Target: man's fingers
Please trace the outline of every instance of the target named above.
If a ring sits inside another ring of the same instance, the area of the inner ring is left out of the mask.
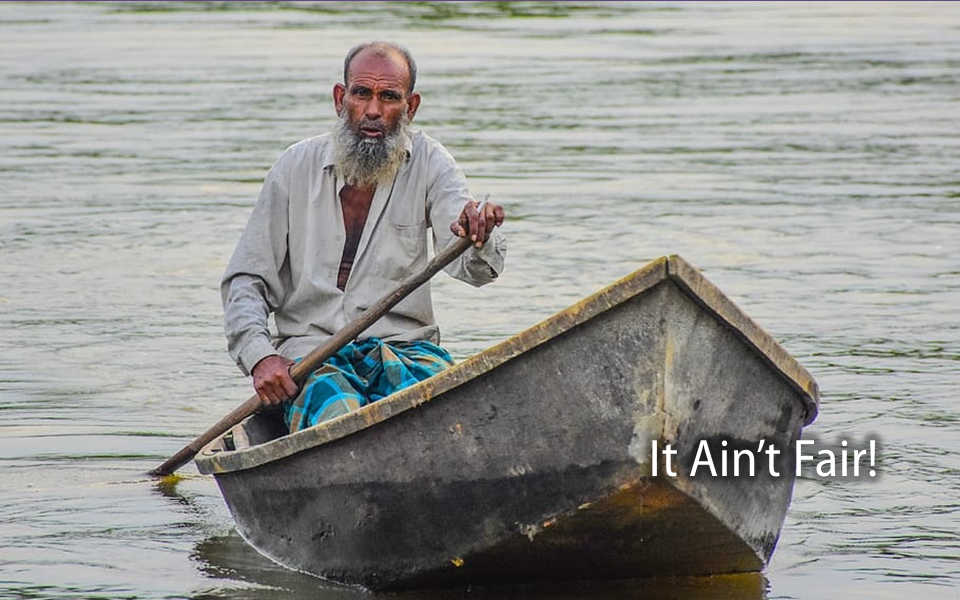
[[[269,382],[265,382],[257,391],[262,403],[269,405],[277,404],[277,396],[273,387]]]
[[[504,223],[505,213],[503,207],[497,204],[494,209],[494,217],[493,222],[494,226],[500,226]]]
[[[270,405],[278,404],[294,397],[299,393],[299,389],[296,384],[287,373],[278,371],[258,382],[256,389],[261,401]]]
[[[275,396],[271,391],[265,389],[258,393],[259,397],[262,403],[266,405],[273,405],[277,403]]]
[[[283,388],[286,395],[285,399],[289,399],[293,398],[298,395],[299,389],[295,382],[290,377],[286,377],[283,382]]]
[[[481,208],[481,203],[474,203],[469,205],[472,210],[464,209],[469,221],[469,225],[470,239],[475,242],[476,247],[481,247],[486,239],[487,235],[487,222],[486,207]]]
[[[485,207],[477,212],[476,235],[471,238],[477,241],[477,247],[480,247],[486,239],[488,231],[487,228],[486,207]]]
[[[296,385],[287,373],[278,373],[276,377],[272,380],[269,392],[269,396],[273,404],[278,404],[296,396],[299,390]]]
[[[266,405],[276,405],[296,397],[299,393],[299,387],[291,376],[290,369],[295,362],[280,356],[276,355],[262,359],[254,368],[253,373],[254,387],[261,402]]]
[[[488,239],[494,227],[500,226],[504,221],[504,211],[502,206],[494,204],[481,204],[474,201],[464,207],[457,221],[450,225],[451,231],[459,237],[469,237],[479,249]]]
[[[478,205],[472,205],[473,210],[464,210],[467,218],[467,227],[471,241],[477,241],[477,230],[479,219],[479,215],[476,209]]]

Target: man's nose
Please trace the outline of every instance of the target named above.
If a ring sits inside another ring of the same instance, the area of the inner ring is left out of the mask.
[[[375,120],[381,117],[381,105],[379,101],[375,96],[366,103],[365,108],[365,115],[366,119]]]

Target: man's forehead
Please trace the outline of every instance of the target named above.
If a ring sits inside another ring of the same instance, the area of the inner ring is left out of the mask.
[[[348,72],[349,79],[348,84],[355,80],[372,78],[381,79],[396,79],[398,84],[404,86],[409,82],[409,68],[403,56],[395,50],[390,48],[373,48],[366,48],[357,54],[351,61]]]

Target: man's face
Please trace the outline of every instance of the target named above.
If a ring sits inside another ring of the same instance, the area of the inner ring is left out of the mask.
[[[347,85],[337,84],[334,88],[334,97],[337,114],[344,118],[355,134],[374,143],[382,141],[385,137],[396,132],[404,114],[412,121],[419,103],[419,94],[408,94],[409,80],[408,68],[402,57],[392,52],[382,55],[366,49],[356,56],[350,64]]]

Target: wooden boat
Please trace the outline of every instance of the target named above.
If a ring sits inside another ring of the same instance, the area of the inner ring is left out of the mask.
[[[606,579],[749,572],[760,571],[773,553],[792,494],[796,439],[817,414],[820,394],[810,373],[685,260],[672,256],[660,259],[556,315],[426,381],[336,420],[287,436],[276,414],[257,413],[205,448],[195,460],[201,473],[214,475],[242,536],[263,554],[284,566],[338,582],[380,590],[482,583],[569,579]],[[781,451],[779,455],[756,454],[756,475],[721,476],[720,453],[757,449],[761,441]],[[711,449],[717,477],[703,466],[701,440]],[[674,476],[666,474],[665,444],[672,444]]]

